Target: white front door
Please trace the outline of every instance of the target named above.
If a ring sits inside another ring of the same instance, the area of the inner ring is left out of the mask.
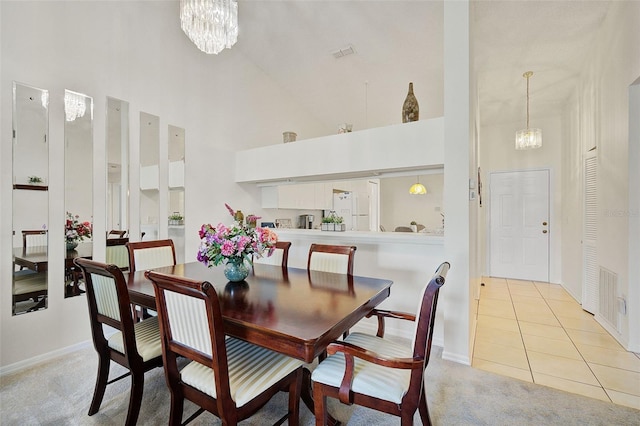
[[[549,171],[545,170],[532,171],[498,172],[490,174],[490,276],[549,282]]]

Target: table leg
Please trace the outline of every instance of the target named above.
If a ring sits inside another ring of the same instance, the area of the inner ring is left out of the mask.
[[[307,368],[303,368],[303,374],[302,393],[301,397],[303,401],[309,410],[314,414],[314,403],[313,399],[312,390],[311,371]],[[342,424],[340,422],[331,416],[331,414],[328,414],[327,426],[339,426]]]

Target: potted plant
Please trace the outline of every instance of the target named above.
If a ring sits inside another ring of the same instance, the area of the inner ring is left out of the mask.
[[[38,176],[34,176],[36,175],[32,176],[29,176],[28,179],[28,183],[37,185],[43,182],[43,179]]]
[[[168,217],[169,221],[169,225],[182,225],[184,222],[184,217],[178,212],[174,212]]]
[[[345,231],[346,226],[345,225],[343,222],[343,217],[339,216],[336,216],[334,220],[334,230],[337,231]]]
[[[411,221],[410,225],[412,232],[417,232],[417,222],[415,221]]]
[[[330,215],[322,218],[321,229],[323,231],[333,231],[334,229],[334,216],[331,215],[331,212]]]

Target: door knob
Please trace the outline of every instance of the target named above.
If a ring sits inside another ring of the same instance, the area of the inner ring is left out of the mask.
[[[547,224],[547,222],[545,221],[541,223],[543,224],[541,225],[546,226]]]
[[[546,234],[548,231],[546,230],[544,230],[541,232]]]

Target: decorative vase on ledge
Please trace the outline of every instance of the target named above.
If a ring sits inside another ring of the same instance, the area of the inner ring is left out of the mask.
[[[249,274],[249,270],[242,259],[229,259],[225,265],[224,274],[227,279],[232,282],[240,282],[244,280]]]
[[[415,121],[419,121],[419,106],[416,98],[413,92],[413,84],[411,81],[409,84],[409,89],[403,105],[402,114],[402,121],[403,123]]]
[[[78,245],[78,241],[74,240],[75,241],[66,241],[66,249],[67,251],[74,250]]]

